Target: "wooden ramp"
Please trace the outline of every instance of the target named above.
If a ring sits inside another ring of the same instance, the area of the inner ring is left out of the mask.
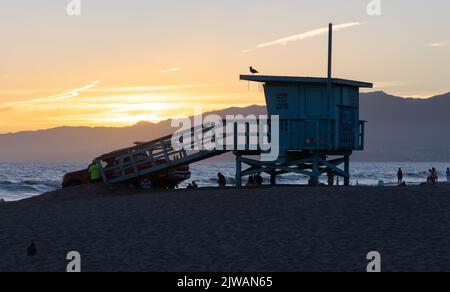
[[[138,143],[132,147],[123,149],[106,154],[96,159],[101,168],[101,174],[104,182],[108,184],[113,184],[130,182],[168,171],[176,169],[229,152],[237,150],[212,150],[188,151],[175,149],[172,143],[172,134],[158,139],[143,143]],[[211,127],[196,127],[183,133],[191,133],[191,137],[204,137],[202,136],[213,128]],[[238,151],[243,154],[248,153],[255,155],[261,153],[257,151],[250,152],[248,151]],[[236,130],[234,140],[237,141]],[[195,146],[194,138],[191,145]]]

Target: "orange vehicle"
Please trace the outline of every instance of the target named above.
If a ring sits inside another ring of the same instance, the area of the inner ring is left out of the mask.
[[[128,182],[136,187],[143,189],[158,188],[174,188],[184,181],[190,179],[191,175],[190,171],[189,166],[183,166],[176,169],[163,172],[154,175],[133,180]],[[88,169],[78,171],[69,173],[64,176],[62,186],[64,188],[80,185],[92,183],[89,177]],[[160,163],[164,163],[162,160]],[[107,175],[113,175],[112,173]]]
[[[131,184],[139,188],[145,189],[154,188],[175,188],[183,181],[190,179],[191,175],[187,153],[184,149],[176,150],[171,146],[171,136],[167,136],[156,140],[144,143],[136,141],[135,146],[115,151],[101,156],[93,161],[99,166],[103,182],[109,184]],[[79,185],[93,183],[90,179],[89,169],[86,169],[66,174],[63,179],[63,188]]]

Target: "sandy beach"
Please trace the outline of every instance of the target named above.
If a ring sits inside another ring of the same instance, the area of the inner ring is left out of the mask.
[[[143,192],[124,187],[84,186],[49,193],[31,199],[0,205],[0,271],[48,271],[65,272],[68,261],[64,258],[69,251],[78,251],[82,258],[82,271],[135,271],[212,272],[337,271],[365,271],[367,264],[366,256],[369,251],[379,251],[382,256],[382,271],[450,271],[450,184],[433,186],[379,188],[375,187],[316,187],[273,187],[250,189],[213,189]],[[32,240],[36,242],[38,252],[35,257],[27,257],[26,250]]]

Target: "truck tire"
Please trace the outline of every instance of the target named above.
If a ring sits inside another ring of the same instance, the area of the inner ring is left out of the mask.
[[[148,190],[153,188],[153,184],[151,180],[152,179],[146,178],[141,178],[143,179],[139,179],[137,186],[140,189],[144,190]]]

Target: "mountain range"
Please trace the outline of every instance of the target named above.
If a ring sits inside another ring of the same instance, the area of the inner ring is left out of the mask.
[[[366,149],[362,152],[354,152],[353,161],[390,161],[401,162],[405,161],[418,162],[450,162],[450,93],[425,99],[415,99],[398,97],[381,92],[361,93],[361,119],[368,121],[366,128]],[[148,141],[172,133],[171,120],[157,123],[141,122],[132,126],[119,128],[105,127],[62,127],[44,130],[4,134],[0,134],[0,161],[5,162],[86,162],[104,153],[132,145],[136,141]],[[267,113],[264,106],[251,106],[244,108],[231,108],[212,113],[222,116],[229,114],[254,114],[258,115]],[[221,159],[229,159],[231,156],[225,156]]]

